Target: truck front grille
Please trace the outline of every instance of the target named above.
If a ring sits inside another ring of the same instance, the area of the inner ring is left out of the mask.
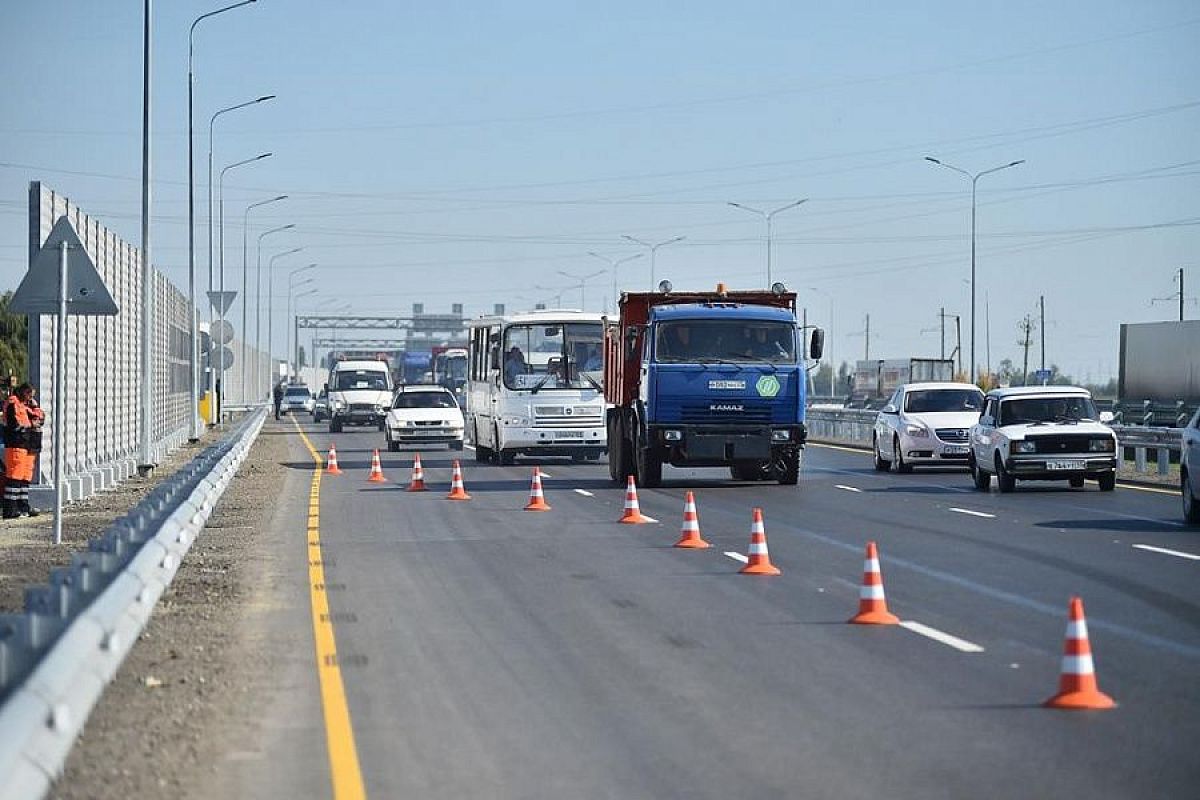
[[[681,408],[681,421],[685,423],[708,423],[712,422],[727,423],[770,424],[772,417],[772,408],[767,404],[742,401],[714,402],[684,404]],[[730,406],[740,408],[715,408],[711,406]]]

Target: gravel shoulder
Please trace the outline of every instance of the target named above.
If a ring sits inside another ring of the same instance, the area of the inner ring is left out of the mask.
[[[51,794],[52,798],[97,800],[196,797],[228,751],[251,739],[264,699],[260,688],[272,671],[272,651],[265,639],[252,634],[252,619],[272,605],[271,579],[281,555],[268,536],[276,502],[288,473],[288,426],[268,422],[227,492],[194,545],[119,672],[98,703]]]

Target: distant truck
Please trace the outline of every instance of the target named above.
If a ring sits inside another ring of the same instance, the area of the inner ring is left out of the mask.
[[[870,405],[881,402],[892,395],[899,386],[910,383],[941,383],[955,381],[954,361],[950,359],[915,358],[857,361],[851,392],[852,403],[858,405]]]
[[[465,348],[448,348],[433,355],[433,381],[454,394],[460,406],[464,404],[464,393],[467,376],[468,352]]]
[[[643,488],[661,485],[663,466],[728,466],[734,480],[775,480],[788,485],[796,485],[805,441],[806,374],[796,310],[796,295],[777,283],[770,291],[726,291],[722,284],[711,292],[674,292],[665,280],[657,293],[623,293],[617,320],[605,319],[604,391],[609,406],[606,421],[610,476],[621,484],[632,474]],[[810,356],[819,360],[823,347],[823,332],[814,329]]]

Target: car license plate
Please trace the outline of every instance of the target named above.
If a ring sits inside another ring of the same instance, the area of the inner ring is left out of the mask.
[[[946,446],[943,450],[943,455],[965,455],[968,451],[968,447],[964,446]]]
[[[556,439],[583,439],[583,431],[558,431],[554,434]]]
[[[1085,462],[1082,460],[1054,460],[1046,462],[1047,470],[1060,471],[1082,471],[1085,467]]]

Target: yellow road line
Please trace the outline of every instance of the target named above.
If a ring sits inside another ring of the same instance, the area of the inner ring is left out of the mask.
[[[324,461],[294,418],[293,422],[315,464],[311,486],[307,533],[310,595],[317,667],[321,694],[334,800],[358,800],[366,797],[343,680],[338,661],[333,624],[327,596],[319,528],[319,495]]]

